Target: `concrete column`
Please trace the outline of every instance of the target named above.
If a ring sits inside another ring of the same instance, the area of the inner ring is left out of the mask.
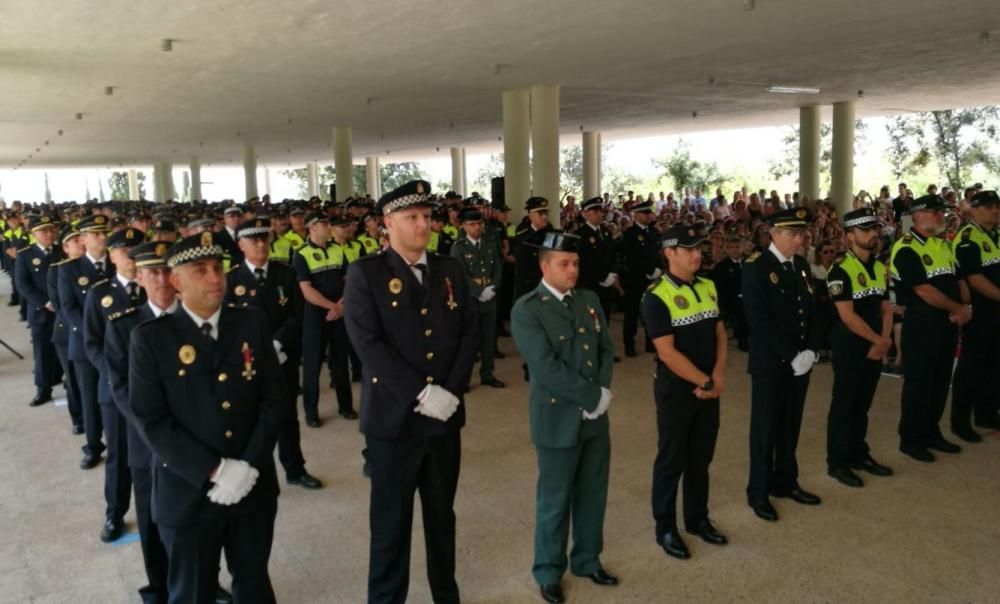
[[[270,172],[269,168],[265,167],[264,170],[265,188],[265,194],[270,196],[271,192],[271,187]]]
[[[246,144],[244,148],[243,162],[245,181],[245,199],[259,196],[257,182],[257,159],[254,148],[252,144]]]
[[[316,162],[309,162],[306,167],[307,169],[307,196],[310,198],[318,194],[318,167]]]
[[[813,205],[819,198],[820,194],[820,177],[819,168],[820,146],[820,108],[816,106],[805,106],[800,108],[799,173],[799,196],[808,195]]]
[[[532,191],[534,196],[542,196],[550,201],[550,221],[555,221],[558,225],[559,215],[560,187],[559,162],[559,87],[554,85],[548,86],[533,86],[530,92],[532,162]]]
[[[366,158],[366,172],[367,194],[377,200],[381,195],[382,184],[381,179],[380,163],[378,157],[371,156]]]
[[[135,201],[139,199],[139,189],[138,174],[136,169],[128,169],[129,200]]]
[[[337,198],[338,202],[345,200],[353,195],[353,168],[351,127],[334,127],[333,135]]]
[[[583,193],[581,203],[587,200],[600,195],[601,184],[600,161],[601,149],[599,141],[600,136],[598,132],[588,132],[584,131],[582,135],[583,169]]]
[[[852,210],[853,198],[853,180],[855,109],[855,101],[844,101],[833,104],[833,131],[831,165],[831,198],[839,217]]]
[[[173,167],[172,163],[166,162],[163,165],[163,184],[165,195],[165,199],[177,199],[176,189],[174,185],[173,176]]]
[[[166,164],[162,162],[154,163],[153,170],[154,200],[161,203],[167,200],[166,183],[167,180],[164,174]]]
[[[466,196],[466,187],[464,179],[465,170],[464,165],[464,152],[463,148],[457,147],[450,148],[451,156],[452,190],[464,197]]]
[[[461,149],[462,180],[464,189],[469,189],[470,186],[467,174],[467,167],[466,150],[464,146]],[[488,192],[483,195],[488,198],[489,196]],[[467,193],[471,193],[471,191],[467,191]]]
[[[505,91],[502,96],[503,110],[504,173],[506,204],[512,208],[510,220],[517,224],[524,215],[524,204],[530,196],[531,186],[529,168],[529,155],[531,135],[530,124],[530,96],[527,89]],[[504,200],[492,200],[497,203]]]
[[[201,165],[198,157],[192,157],[189,163],[191,183],[191,200],[202,200],[201,177]]]

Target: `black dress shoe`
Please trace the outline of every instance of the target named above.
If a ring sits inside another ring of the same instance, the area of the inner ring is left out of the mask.
[[[608,573],[603,569],[599,569],[585,576],[588,578],[595,584],[605,586],[613,586],[618,585],[619,581],[618,577],[615,576]]]
[[[821,499],[816,495],[804,490],[799,487],[795,487],[787,493],[787,497],[800,504],[807,505],[818,505],[821,503]]]
[[[305,422],[308,427],[318,428],[322,426],[321,420],[317,417],[310,417],[306,418]]]
[[[481,381],[481,385],[488,386],[495,388],[505,388],[506,384],[498,379],[494,377],[489,377]]]
[[[35,407],[53,401],[51,394],[52,393],[44,394],[38,394],[33,398],[29,404],[30,407]]]
[[[981,428],[991,430],[1000,430],[1000,415],[994,415],[993,417],[989,417],[980,419],[977,418],[975,422],[975,426]]]
[[[109,543],[118,540],[124,531],[124,522],[120,519],[107,519],[100,534],[101,541],[105,543]]]
[[[877,462],[869,455],[866,459],[853,465],[851,469],[864,471],[876,476],[886,477],[893,475],[892,469]]]
[[[928,448],[931,449],[947,453],[958,453],[962,450],[959,446],[946,440],[942,437],[928,444]]]
[[[352,375],[351,379],[352,383],[359,383],[362,381],[362,377],[360,373],[356,374],[352,374]]]
[[[84,427],[80,424],[74,424],[72,427],[72,434],[76,435],[80,435],[84,433]]]
[[[340,410],[339,415],[346,419],[350,420],[354,420],[358,419],[358,414],[352,409],[347,410],[341,411]]]
[[[982,437],[980,435],[970,428],[953,428],[952,433],[961,440],[971,443],[978,443],[982,441]]]
[[[100,455],[93,453],[85,453],[80,463],[80,468],[86,470],[92,469],[98,465],[100,461]]]
[[[710,544],[717,545],[724,545],[728,544],[728,539],[713,526],[710,520],[706,519],[693,528],[687,529],[687,533],[699,536],[704,541]]]
[[[495,360],[496,359],[506,359],[507,355],[504,353],[498,350],[497,349],[494,353]]]
[[[304,488],[313,490],[322,488],[322,482],[307,472],[302,472],[304,473],[293,478],[289,477],[287,480],[288,484],[300,486]]]
[[[900,451],[904,454],[918,461],[929,463],[935,461],[935,456],[926,449],[925,448],[911,447],[900,447]]]
[[[658,543],[667,554],[678,559],[685,560],[690,558],[690,553],[679,533],[676,529],[671,529],[662,534],[658,539]]]
[[[566,601],[560,584],[555,583],[553,584],[544,585],[540,587],[540,592],[542,599],[551,604],[560,604]]]
[[[625,352],[625,356],[630,358],[635,357],[637,357],[637,352],[634,350],[626,350]]]
[[[860,488],[864,486],[864,484],[860,477],[851,470],[843,467],[837,467],[828,469],[828,475],[844,485],[855,488]]]
[[[232,595],[226,590],[222,587],[218,586],[216,591],[215,604],[233,604],[234,601]]]
[[[620,356],[616,355],[615,355],[613,359],[613,362],[616,363],[620,363],[622,359],[621,358]]]
[[[773,522],[778,520],[778,516],[777,512],[771,503],[767,500],[761,500],[763,501],[750,502],[749,504],[756,516],[767,521]]]

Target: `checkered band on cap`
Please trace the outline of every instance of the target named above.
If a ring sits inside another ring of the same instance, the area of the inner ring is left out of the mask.
[[[211,232],[207,231],[197,235],[191,236],[173,244],[167,253],[166,263],[168,267],[173,268],[188,263],[207,258],[222,258],[224,254],[223,248],[215,242]]]
[[[413,205],[428,205],[428,194],[421,194],[417,193],[404,196],[385,203],[382,209],[383,216]]]
[[[856,218],[849,220],[845,221],[844,228],[849,228],[862,225],[875,225],[879,223],[879,220],[874,216],[861,216],[863,217]]]
[[[270,228],[266,227],[250,227],[239,230],[237,234],[237,238],[252,237],[257,237],[266,235],[270,233]]]
[[[661,245],[664,248],[676,247],[680,241],[676,238],[672,238],[670,239],[666,239],[662,240]]]

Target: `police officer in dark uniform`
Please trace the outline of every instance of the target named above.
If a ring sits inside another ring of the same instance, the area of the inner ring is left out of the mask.
[[[972,316],[968,287],[957,275],[955,257],[947,240],[943,239],[945,202],[938,195],[926,195],[914,200],[910,207],[914,224],[911,230],[894,244],[890,261],[892,277],[897,282],[897,297],[906,308],[903,320],[902,348],[904,381],[902,391],[899,429],[900,451],[918,461],[931,462],[935,459],[929,449],[950,453],[958,453],[961,447],[944,439],[938,424],[946,405],[958,336],[958,327],[968,323]]]
[[[970,200],[972,220],[960,230],[956,238],[955,254],[959,267],[959,273],[968,285],[971,295],[973,317],[962,329],[961,351],[954,377],[951,413],[951,428],[953,433],[967,442],[979,442],[982,438],[972,428],[973,414],[976,426],[990,430],[1000,430],[1000,416],[997,409],[1000,368],[1000,355],[997,351],[997,344],[1000,339],[1000,232],[997,228],[1000,206],[1000,199],[996,191],[986,190],[976,193]]]
[[[324,356],[329,350],[329,362],[341,417],[352,420],[358,417],[353,408],[353,397],[348,367],[349,347],[343,321],[343,303],[345,274],[347,270],[343,248],[330,242],[330,224],[325,215],[314,211],[307,217],[308,239],[293,255],[293,264],[304,300],[302,343],[303,365],[303,405],[308,427],[321,427],[318,410],[319,394],[319,376]]]
[[[58,358],[63,370],[63,379],[67,402],[67,408],[71,419],[72,433],[77,436],[84,433],[84,425],[80,389],[76,373],[68,356],[70,333],[69,321],[63,314],[59,300],[58,282],[59,272],[62,265],[83,255],[84,250],[79,231],[67,226],[60,234],[61,249],[64,259],[50,264],[46,275],[48,296],[56,314],[52,339]]]
[[[51,264],[62,260],[62,250],[54,244],[61,226],[55,217],[45,214],[32,222],[31,231],[36,240],[36,244],[19,250],[15,263],[15,280],[18,292],[27,301],[27,320],[31,334],[33,351],[33,370],[36,393],[29,406],[37,406],[52,400],[52,389],[56,375],[58,359],[53,342],[53,330],[56,316],[47,285],[47,275]]]
[[[547,199],[540,197],[530,197],[525,204],[526,217],[527,223],[516,232],[513,245],[513,254],[515,258],[513,299],[515,301],[525,294],[535,289],[541,278],[541,272],[539,268],[538,259],[539,246],[545,237],[545,233],[554,229],[549,222],[549,203]]]
[[[236,602],[275,603],[268,568],[279,489],[272,456],[285,402],[284,383],[265,316],[257,309],[224,306],[226,283],[221,264],[223,251],[208,232],[186,238],[171,246],[166,257],[171,282],[183,301],[177,311],[143,323],[132,331],[129,348],[129,404],[142,439],[148,443],[156,460],[153,472],[152,514],[169,557],[168,590],[171,603],[207,603],[215,600],[221,551],[233,577],[233,595]]]
[[[237,243],[244,258],[243,263],[233,268],[227,275],[227,303],[232,306],[258,308],[267,318],[275,350],[285,380],[286,400],[283,409],[283,419],[278,436],[279,459],[285,470],[288,483],[311,489],[322,488],[322,483],[306,471],[302,450],[297,410],[301,356],[303,299],[294,270],[284,263],[269,261],[270,221],[261,217],[240,223],[236,231]]]
[[[366,253],[365,248],[361,242],[354,239],[357,223],[353,215],[365,204],[362,198],[353,200],[354,205],[348,205],[348,210],[338,218],[331,219],[331,245],[339,246],[342,250],[345,272],[349,265]],[[344,331],[347,342],[351,371],[351,382],[361,382],[361,363]],[[336,380],[333,375],[338,369],[334,366],[332,354],[328,359],[331,378],[331,387],[336,388]]]
[[[711,272],[712,279],[718,290],[720,310],[724,319],[729,323],[733,329],[737,342],[737,348],[745,353],[748,349],[748,339],[749,329],[743,309],[741,294],[743,263],[743,240],[738,236],[731,236],[726,239],[725,247],[727,256],[716,263]]]
[[[69,322],[70,332],[68,355],[76,373],[81,395],[81,402],[86,438],[86,443],[83,448],[84,455],[80,463],[81,469],[91,469],[98,464],[105,447],[101,440],[103,430],[98,399],[99,370],[88,359],[83,340],[85,299],[93,284],[114,275],[114,267],[106,253],[106,241],[109,228],[107,216],[97,214],[81,219],[77,226],[86,250],[83,256],[62,264],[59,270],[58,287],[61,310]]]
[[[423,515],[429,584],[435,603],[457,603],[460,599],[455,576],[455,524],[454,503],[460,466],[461,446],[460,431],[466,421],[463,399],[478,347],[477,314],[464,269],[456,259],[425,251],[430,230],[429,182],[412,181],[380,197],[376,209],[384,218],[391,246],[382,253],[361,258],[348,273],[345,297],[347,330],[363,363],[361,431],[365,434],[371,471],[371,539],[367,601],[373,604],[404,602],[408,590],[412,518],[415,492],[419,490]]]
[[[697,276],[702,260],[701,243],[705,238],[691,226],[677,225],[663,233],[662,243],[668,271],[645,294],[642,303],[644,323],[656,349],[654,396],[657,414],[658,448],[653,475],[653,513],[656,524],[656,539],[667,554],[680,559],[688,559],[691,555],[676,526],[676,498],[683,475],[684,522],[687,531],[714,545],[726,545],[728,539],[715,529],[708,516],[709,466],[713,457],[719,426],[719,397],[724,387],[724,374],[727,346],[727,332],[719,318],[718,295],[712,280]]]
[[[241,208],[237,206],[228,206],[223,212],[223,228],[217,232],[216,237],[217,242],[222,245],[224,250],[231,260],[231,267],[243,261],[243,256],[236,242],[237,237],[236,232],[238,225],[242,222],[243,212]]]
[[[107,239],[108,256],[117,271],[110,278],[94,283],[87,294],[84,311],[84,347],[88,358],[99,373],[98,400],[107,449],[105,468],[105,486],[106,516],[100,539],[107,543],[118,539],[124,531],[124,516],[130,506],[131,476],[127,463],[127,421],[114,404],[110,384],[110,379],[104,352],[106,326],[111,316],[143,303],[143,293],[135,279],[136,273],[135,263],[128,255],[128,250],[144,242],[144,233],[134,228],[125,228],[110,235]]]
[[[640,303],[643,293],[651,282],[659,278],[662,274],[659,235],[652,223],[654,219],[652,202],[643,202],[633,207],[634,224],[624,232],[618,245],[618,249],[622,271],[621,281],[624,292],[623,299],[624,322],[623,331],[625,354],[629,357],[637,356],[634,339],[637,332],[640,313]],[[646,351],[653,351],[653,346],[647,332],[646,339]]]
[[[596,197],[584,202],[581,206],[581,211],[585,221],[577,230],[579,238],[579,273],[578,287],[592,290],[598,295],[606,318],[610,318],[614,296],[613,286],[617,280],[615,248],[613,240],[604,227],[605,208],[602,197]]]
[[[749,365],[751,377],[750,474],[747,489],[748,503],[758,517],[775,522],[778,516],[768,497],[788,497],[800,504],[819,505],[820,498],[799,486],[796,452],[811,368],[815,362],[820,336],[811,286],[809,264],[800,253],[809,219],[809,211],[803,208],[794,208],[769,215],[766,220],[770,227],[771,245],[761,253],[752,255],[744,265],[742,291],[745,314],[751,327]]]
[[[478,209],[465,208],[460,215],[464,235],[452,245],[451,255],[462,263],[469,281],[469,285],[472,295],[478,302],[480,354],[480,378],[483,385],[501,389],[506,385],[494,376],[495,333],[496,323],[496,296],[501,283],[501,261],[497,238],[486,238],[482,214]]]
[[[868,415],[881,373],[881,360],[891,347],[892,311],[888,296],[887,271],[876,255],[882,225],[872,208],[863,208],[845,214],[843,218],[848,248],[843,259],[830,269],[827,279],[827,288],[835,310],[835,320],[831,334],[834,380],[827,425],[827,462],[829,475],[843,484],[853,487],[863,487],[863,481],[853,470],[858,469],[877,476],[891,476],[892,470],[876,462],[872,457],[866,439]]]

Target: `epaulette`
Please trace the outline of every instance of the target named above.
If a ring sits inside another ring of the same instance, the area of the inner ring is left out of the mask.
[[[16,253],[19,254],[25,252],[31,248],[32,246],[30,243],[29,245],[22,247],[24,248],[16,249]]]
[[[753,262],[757,260],[761,255],[761,253],[759,252],[755,252],[750,255],[750,256],[746,258],[745,262]]]
[[[105,278],[97,281],[91,284],[91,289],[92,289],[97,286],[105,283],[110,281],[110,279],[109,278]]]
[[[909,245],[912,241],[913,239],[911,234],[905,234],[900,241],[905,244]]]
[[[515,231],[515,237],[519,236],[524,233],[528,231],[531,228],[529,227],[530,228],[526,228],[519,230]]]
[[[971,227],[967,226],[961,231],[961,238],[963,242],[969,241],[971,237],[972,231]]]
[[[111,322],[134,313],[139,307],[135,306],[126,309],[126,310],[113,313],[107,317],[110,322]]]
[[[70,260],[69,258],[65,258],[65,259],[59,261],[51,264],[50,263],[49,268],[60,266],[60,265],[64,264]]]

